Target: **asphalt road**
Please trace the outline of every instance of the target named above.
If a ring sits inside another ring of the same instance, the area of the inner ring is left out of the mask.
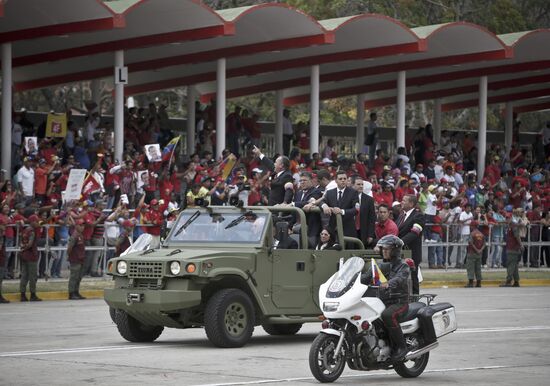
[[[106,305],[100,300],[54,301],[36,303],[14,303],[0,306],[0,385],[35,385],[40,384],[63,385],[95,384],[110,385],[243,385],[318,384],[309,371],[308,362],[309,347],[319,328],[318,324],[306,324],[297,336],[284,338],[269,336],[258,326],[249,345],[239,349],[221,349],[211,346],[202,329],[184,330],[166,329],[157,342],[149,344],[133,344],[123,340],[110,320]],[[459,325],[457,332],[441,339],[439,347],[433,351],[426,371],[418,379],[404,380],[392,371],[360,372],[347,369],[337,383],[348,385],[363,385],[369,383],[380,385],[412,384],[433,385],[449,384],[466,385],[549,385],[550,374],[550,287],[524,288],[438,289],[438,300],[451,302],[456,306]]]

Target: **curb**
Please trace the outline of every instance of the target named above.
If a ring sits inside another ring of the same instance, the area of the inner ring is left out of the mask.
[[[421,288],[425,289],[448,288],[463,288],[467,281],[425,281],[421,284]],[[38,292],[37,295],[44,300],[68,300],[68,292],[64,291],[53,291],[51,292]],[[550,279],[526,279],[520,281],[522,287],[531,287],[550,286]],[[103,299],[104,294],[104,290],[85,290],[80,293],[88,299]],[[503,280],[487,280],[483,282],[483,287],[499,287]],[[19,302],[19,293],[7,293],[3,296],[12,302]]]

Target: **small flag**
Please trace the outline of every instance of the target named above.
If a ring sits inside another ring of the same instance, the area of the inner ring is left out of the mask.
[[[220,166],[220,168],[222,171],[222,179],[226,180],[230,176],[233,169],[236,164],[237,158],[232,154],[231,153],[228,157],[223,160]]]
[[[87,199],[88,196],[93,193],[101,189],[101,186],[91,173],[89,173],[84,181],[82,188],[82,199]]]
[[[162,161],[166,161],[170,160],[175,149],[180,139],[180,136],[176,136],[178,137],[175,137],[171,140],[168,143],[164,148],[162,152]]]
[[[373,285],[378,286],[383,283],[384,283],[388,282],[384,275],[381,271],[376,262],[375,259],[371,259],[372,280],[373,284]]]

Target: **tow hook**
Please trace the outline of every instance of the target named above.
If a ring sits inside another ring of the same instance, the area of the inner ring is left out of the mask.
[[[127,296],[126,300],[126,304],[127,306],[131,306],[134,303],[139,303],[143,301],[144,296],[143,294],[133,293],[128,293]]]

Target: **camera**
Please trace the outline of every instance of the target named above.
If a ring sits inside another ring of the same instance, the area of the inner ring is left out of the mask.
[[[208,200],[207,202],[204,198],[198,197],[200,198],[195,198],[194,203],[196,206],[207,207],[208,205]]]

